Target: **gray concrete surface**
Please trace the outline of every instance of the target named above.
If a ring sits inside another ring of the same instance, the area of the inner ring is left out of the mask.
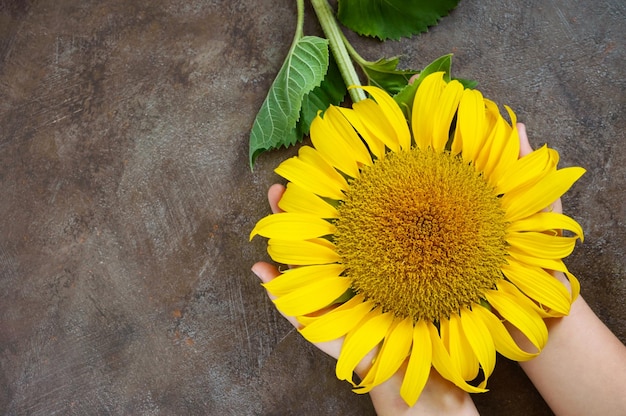
[[[249,243],[247,237],[254,223],[268,212],[265,189],[277,179],[271,169],[295,150],[289,149],[261,156],[254,173],[247,166],[248,136],[252,121],[287,51],[295,22],[295,1],[155,0],[151,1],[1,0],[0,15],[0,415],[79,415],[112,414],[157,415],[373,415],[368,397],[354,395],[346,384],[335,380],[332,361],[304,342],[275,311],[249,269],[255,260],[267,258],[262,238]],[[547,142],[560,151],[563,165],[582,165],[589,171],[565,198],[566,211],[583,224],[587,239],[567,262],[582,281],[582,293],[606,324],[626,342],[626,133],[626,49],[626,6],[622,0],[503,0],[461,0],[459,7],[426,35],[382,45],[372,40],[355,40],[356,47],[368,58],[403,54],[402,65],[418,68],[444,53],[455,52],[453,71],[456,76],[477,79],[485,96],[512,106],[527,125],[535,146]],[[552,414],[516,364],[500,359],[488,393],[474,397],[483,415],[547,415]],[[311,10],[307,10],[307,34],[320,33]]]

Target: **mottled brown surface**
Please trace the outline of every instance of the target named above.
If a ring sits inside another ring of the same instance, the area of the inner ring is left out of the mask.
[[[259,415],[372,415],[369,398],[352,394],[346,383],[335,381],[332,361],[304,342],[275,311],[249,269],[255,260],[266,258],[263,239],[249,243],[247,237],[253,223],[268,212],[264,192],[277,178],[271,169],[294,149],[262,155],[254,172],[247,167],[248,133],[255,115],[288,48],[295,22],[295,1],[155,1],[2,0],[0,10],[0,413],[9,415],[160,414]],[[581,222],[587,238],[567,263],[582,281],[582,293],[608,326],[626,342],[626,156],[625,71],[626,7],[622,0],[540,1],[463,0],[453,14],[424,36],[384,44],[360,39],[354,43],[367,58],[404,54],[402,65],[418,68],[445,53],[454,52],[454,75],[478,80],[485,96],[512,106],[528,127],[534,146],[547,142],[561,152],[562,166],[581,165],[589,171],[565,198],[566,211]],[[488,393],[474,398],[485,415],[547,415],[551,413],[516,364],[500,359]],[[320,33],[309,9],[306,33]]]

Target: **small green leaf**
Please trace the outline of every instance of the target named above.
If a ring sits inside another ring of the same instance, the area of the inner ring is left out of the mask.
[[[458,81],[463,85],[465,89],[474,89],[478,84],[478,82],[474,80],[470,80],[459,78],[453,78],[453,79]]]
[[[407,84],[410,78],[420,72],[412,70],[403,70],[397,69],[399,59],[397,56],[392,58],[382,58],[375,62],[365,61],[359,64],[368,79],[368,84],[376,86],[383,89],[393,96],[401,91]]]
[[[340,104],[343,100],[346,94],[346,87],[344,83],[338,67],[334,59],[331,54],[327,73],[320,86],[316,87],[304,97],[301,109],[301,115],[297,125],[298,134],[300,138],[309,133],[311,123],[317,115],[319,111],[325,111],[331,104],[336,105]]]
[[[249,160],[252,168],[258,155],[267,150],[295,144],[301,138],[296,129],[305,95],[321,84],[328,69],[329,61],[328,40],[312,36],[305,36],[300,38],[295,42],[271,87],[256,117],[250,135]]]
[[[458,4],[459,0],[338,0],[338,19],[347,27],[362,35],[377,37],[382,40],[389,39],[398,39],[402,37],[409,37],[418,33],[427,31],[428,27],[436,24],[442,17],[447,15]]]

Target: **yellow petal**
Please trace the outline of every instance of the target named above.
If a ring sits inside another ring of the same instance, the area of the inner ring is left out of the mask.
[[[355,131],[347,120],[339,111],[336,107],[332,106],[325,111],[323,119],[318,116],[314,120],[311,126],[310,138],[314,146],[328,163],[350,176],[354,178],[359,177],[359,168],[358,163],[371,165],[371,158],[365,146],[358,137]]]
[[[466,337],[483,370],[485,379],[484,384],[492,373],[496,362],[496,348],[492,337],[491,332],[481,316],[468,309],[461,310],[460,318],[463,330]],[[475,306],[475,308],[480,308],[480,306]]]
[[[449,139],[451,125],[459,105],[460,100],[463,94],[464,88],[462,84],[456,80],[452,80],[445,87],[442,92],[438,102],[434,103],[436,107],[434,118],[431,144],[433,149],[437,152],[443,152]]]
[[[518,160],[520,152],[519,132],[518,132],[516,123],[517,119],[515,114],[510,107],[505,106],[512,124],[506,126],[506,134],[499,137],[495,137],[494,143],[492,147],[493,154],[499,158],[493,169],[491,176],[495,178],[499,178]]]
[[[338,379],[350,381],[356,387],[352,380],[354,371],[356,367],[367,354],[376,347],[386,335],[393,321],[393,314],[389,313],[381,313],[380,308],[370,312],[364,317],[360,323],[347,334],[336,364],[336,375]]]
[[[335,233],[335,226],[331,223],[325,220],[310,214],[292,213],[283,212],[267,216],[258,221],[250,235],[250,240],[257,234],[267,238],[274,238],[287,241],[304,240],[330,235]]]
[[[461,319],[456,313],[451,313],[449,321],[449,351],[452,362],[461,375],[464,380],[473,380],[478,375],[479,369],[479,362],[461,326]]]
[[[552,172],[536,184],[530,187],[523,192],[506,194],[501,199],[501,203],[506,212],[505,218],[509,223],[529,216],[543,210],[555,201],[567,191],[584,173],[585,169],[578,167],[569,167]]]
[[[513,295],[497,290],[490,290],[485,292],[485,296],[487,300],[500,314],[504,318],[521,331],[537,349],[541,350],[545,345],[548,336],[547,329],[543,320],[538,314],[521,306]]]
[[[578,280],[574,275],[569,272],[564,272],[565,276],[568,278],[571,288],[571,295],[570,299],[572,303],[575,301],[578,296],[580,292],[580,284]]]
[[[510,223],[507,229],[508,232],[519,231],[529,231],[542,232],[554,230],[566,230],[571,232],[583,242],[583,230],[579,223],[573,219],[563,214],[554,212],[541,212],[520,220]]]
[[[345,277],[327,276],[316,281],[300,287],[287,294],[274,299],[274,303],[281,312],[289,316],[296,316],[309,314],[320,310],[330,305],[349,289],[350,285],[350,279]]]
[[[355,128],[346,117],[343,110],[348,110],[345,108],[336,106],[332,106],[333,110],[330,121],[337,131],[341,133],[342,138],[348,146],[356,161],[361,165],[372,165],[372,160],[371,155],[366,145],[356,132]]]
[[[304,145],[300,150],[298,156],[290,158],[280,164],[275,170],[276,173],[288,180],[295,183],[308,191],[320,196],[338,200],[342,200],[345,197],[342,191],[346,191],[348,187],[347,183],[343,177],[335,170],[319,155],[315,149]]]
[[[509,255],[522,263],[533,266],[537,266],[548,270],[552,270],[565,272],[569,270],[560,258],[545,258],[535,257],[519,250],[518,248],[514,247],[508,247],[508,253]]]
[[[329,277],[339,278],[344,270],[344,266],[340,264],[325,264],[323,265],[318,265],[304,266],[287,270],[277,277],[270,281],[262,284],[264,288],[268,290],[273,296],[283,296],[301,287],[315,282],[315,281]]]
[[[336,252],[334,245],[326,240],[322,239],[317,239],[302,241],[288,241],[276,239],[270,239],[268,242],[268,253],[273,260],[280,263],[294,265],[307,265],[335,263],[339,261],[340,257]]]
[[[409,318],[402,319],[396,318],[386,337],[380,350],[377,355],[373,365],[361,382],[358,387],[357,393],[368,393],[374,387],[389,379],[392,375],[396,373],[409,354],[412,342],[413,328],[412,320]]]
[[[499,292],[511,295],[515,300],[519,306],[525,309],[530,312],[534,312],[542,318],[552,317],[551,313],[542,308],[522,292],[519,288],[509,281],[504,279],[500,279],[496,284],[496,287]]]
[[[389,94],[383,90],[379,88],[371,86],[361,86],[360,88],[369,93],[377,103],[385,119],[389,121],[395,136],[395,142],[397,142],[402,150],[409,150],[411,147],[411,136],[407,122],[402,111],[399,106]]]
[[[528,232],[511,232],[507,233],[506,240],[508,244],[521,252],[535,257],[546,258],[563,258],[568,256],[573,251],[578,237],[563,237],[546,234],[539,232],[526,231]]]
[[[459,372],[456,370],[448,352],[440,339],[435,326],[429,322],[427,324],[432,344],[432,360],[433,366],[439,373],[443,377],[450,381],[463,390],[471,393],[486,392],[484,388],[475,387],[466,383]]]
[[[462,138],[462,156],[464,161],[469,163],[475,160],[481,147],[484,143],[486,138],[486,128],[485,105],[482,94],[477,90],[466,89],[463,92],[459,105],[458,113],[457,130],[460,134]]]
[[[523,350],[517,345],[504,325],[494,314],[483,307],[475,305],[473,308],[473,313],[479,317],[488,329],[491,335],[497,351],[507,358],[517,361],[526,361],[536,357],[539,353],[530,353]]]
[[[559,313],[563,316],[569,313],[570,305],[570,294],[566,288],[555,278],[543,269],[537,267],[523,266],[519,263],[511,259],[507,265],[502,266],[502,270],[505,276],[516,286],[529,297],[544,306]]]
[[[442,318],[439,323],[439,336],[444,346],[448,352],[450,351],[449,334],[450,330],[449,329],[449,320],[444,318]]]
[[[426,149],[432,142],[435,103],[437,103],[441,94],[447,84],[443,79],[444,72],[437,72],[426,76],[419,86],[416,92],[413,103],[411,125],[412,123],[412,130],[417,147],[421,149]]]
[[[546,145],[517,160],[500,178],[496,186],[496,194],[504,194],[510,192],[516,188],[520,188],[529,184],[533,184],[555,169],[559,159],[558,154],[554,149],[550,149]]]
[[[417,401],[429,377],[432,363],[432,344],[429,331],[425,321],[420,319],[414,326],[412,333],[412,347],[404,378],[400,390],[400,394],[403,399],[409,406],[413,406]]]
[[[400,145],[395,134],[393,127],[388,119],[384,115],[379,106],[373,99],[369,98],[356,103],[353,107],[361,123],[369,133],[381,141],[390,149],[394,152],[398,152],[400,149]]]
[[[363,295],[357,295],[347,302],[332,310],[318,317],[299,317],[298,321],[305,326],[299,330],[300,334],[310,342],[315,343],[331,341],[340,338],[345,335],[355,327],[368,313],[373,307],[372,303],[364,300]]]
[[[493,175],[494,170],[501,161],[501,153],[505,144],[505,140],[508,140],[511,128],[500,114],[497,104],[492,101],[485,99],[487,122],[488,126],[487,128],[488,136],[484,144],[479,151],[475,164],[478,171],[483,171],[490,185],[495,186],[498,178]]]
[[[284,211],[315,215],[319,218],[324,218],[328,219],[337,218],[338,214],[337,209],[318,196],[311,192],[294,183],[291,182],[287,184],[286,189],[277,205]]]
[[[357,112],[360,106],[359,107],[360,102],[353,104],[354,109],[340,107],[339,110],[342,114],[349,122],[363,139],[366,143],[370,151],[376,158],[380,159],[384,157],[385,153],[385,144],[377,137],[368,130],[362,122]]]
[[[570,283],[571,289],[570,288],[571,294],[570,299],[572,303],[575,300],[579,294],[580,290],[580,284],[576,277],[568,271],[566,266],[561,259],[546,259],[530,256],[520,252],[513,247],[509,247],[508,254],[517,261],[525,265],[536,266],[548,270],[562,272],[566,276]]]

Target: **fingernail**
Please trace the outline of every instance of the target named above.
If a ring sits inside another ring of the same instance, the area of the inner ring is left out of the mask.
[[[260,270],[259,272],[257,264],[254,264],[251,269],[251,270],[256,276],[260,278]]]

